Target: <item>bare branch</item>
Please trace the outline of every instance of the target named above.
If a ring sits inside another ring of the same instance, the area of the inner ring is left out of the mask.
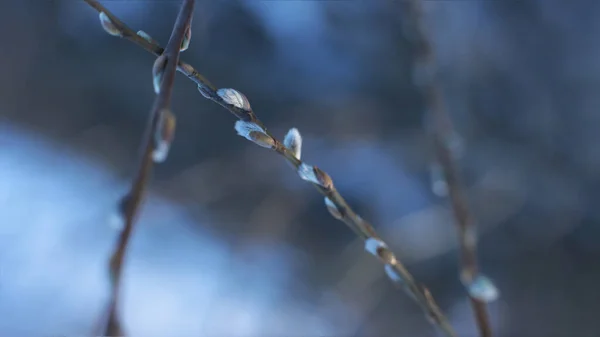
[[[123,335],[123,330],[116,311],[118,304],[124,258],[137,216],[141,206],[153,165],[153,161],[157,159],[156,151],[158,146],[160,150],[164,151],[164,145],[157,141],[157,137],[161,139],[171,139],[174,131],[174,117],[170,111],[170,107],[172,92],[176,70],[179,63],[179,55],[181,47],[191,22],[194,5],[194,0],[183,0],[178,16],[173,28],[169,41],[165,50],[156,48],[153,49],[159,57],[153,68],[153,76],[160,79],[154,81],[157,95],[151,110],[141,149],[141,156],[139,165],[134,177],[129,191],[121,200],[119,210],[124,222],[124,227],[120,234],[118,241],[110,260],[109,268],[111,283],[111,291],[106,316],[107,322],[102,324],[100,336],[112,336]],[[113,36],[119,36],[136,41],[140,44],[150,46],[150,42],[132,31],[95,0],[85,0],[88,4],[99,12],[103,28]]]
[[[437,161],[434,165],[438,165],[445,182],[437,189],[440,195],[448,194],[451,202],[455,217],[459,240],[461,269],[460,278],[467,289],[477,325],[481,337],[492,337],[492,332],[486,302],[493,300],[497,297],[498,293],[495,287],[490,280],[479,274],[477,256],[477,243],[476,226],[474,218],[468,207],[468,203],[460,179],[455,159],[457,150],[454,141],[456,136],[450,117],[447,113],[435,75],[435,57],[432,45],[423,29],[421,0],[401,1],[406,38],[415,45],[415,57],[413,71],[413,79],[423,95],[431,127],[431,135]]]
[[[182,62],[178,62],[178,70],[183,73],[191,80],[198,85],[198,89],[203,96],[224,107],[240,120],[235,126],[238,133],[260,146],[270,148],[287,160],[296,170],[302,179],[311,183],[326,199],[326,206],[334,217],[342,221],[365,241],[365,249],[375,255],[384,264],[386,275],[397,285],[404,289],[407,294],[422,308],[428,319],[449,337],[456,336],[446,317],[442,313],[428,290],[424,287],[418,284],[401,262],[387,247],[379,237],[371,225],[354,212],[337,190],[328,174],[316,167],[305,164],[299,158],[297,149],[290,149],[268,132],[262,123],[253,112],[247,99],[244,95],[233,89],[218,89],[213,85],[189,64]],[[94,0],[85,1],[98,11],[105,13],[119,31],[122,37],[131,41],[157,56],[162,54],[163,50],[154,40],[145,33],[141,34],[136,33]],[[372,242],[378,243],[378,248],[371,252]]]

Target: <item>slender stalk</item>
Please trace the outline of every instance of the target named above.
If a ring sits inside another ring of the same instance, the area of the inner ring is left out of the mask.
[[[425,109],[430,116],[432,142],[438,162],[442,169],[447,186],[449,196],[456,220],[460,248],[461,280],[466,285],[470,284],[478,274],[476,225],[472,214],[469,209],[467,199],[463,190],[455,160],[455,154],[450,143],[455,134],[451,120],[446,110],[435,75],[435,56],[432,45],[423,29],[421,0],[402,0],[406,37],[416,46],[414,72],[415,80],[424,98]],[[479,332],[481,337],[492,337],[492,331],[486,303],[469,294],[470,301]]]
[[[314,167],[321,177],[325,177],[327,184],[323,184],[316,182],[311,182],[317,190],[333,204],[337,213],[336,218],[342,221],[360,237],[365,241],[366,246],[376,241],[377,249],[372,251],[386,267],[386,271],[391,280],[404,289],[407,294],[420,306],[432,324],[436,325],[444,334],[450,337],[456,337],[455,332],[427,289],[418,283],[401,262],[387,247],[370,224],[354,212],[337,190],[328,175],[318,168]],[[222,106],[230,112],[240,120],[257,125],[272,142],[270,148],[280,155],[286,160],[298,171],[306,166],[294,153],[267,131],[263,124],[257,117],[251,109],[244,109],[224,100],[214,85],[212,84],[190,65],[180,61],[177,69],[184,74],[197,85],[203,96]],[[151,39],[145,39],[137,34],[102,6],[95,0],[84,0],[99,12],[104,12],[121,32],[122,37],[133,42],[147,51],[158,56],[162,54],[163,48]]]
[[[110,259],[111,292],[107,310],[107,321],[102,328],[101,336],[115,336],[124,334],[116,311],[119,300],[119,293],[123,268],[123,262],[135,223],[151,173],[153,164],[152,154],[155,149],[155,143],[154,138],[157,131],[161,112],[170,108],[171,100],[176,69],[179,62],[180,47],[185,33],[191,22],[195,0],[183,0],[178,16],[173,28],[169,41],[165,50],[161,48],[160,55],[164,52],[166,59],[160,90],[155,99],[151,110],[141,149],[140,161],[129,191],[122,200],[121,209],[125,225],[119,236],[117,244]],[[94,0],[84,0],[94,9],[105,14],[125,37],[137,34],[121,25],[120,21],[116,18],[98,2]]]

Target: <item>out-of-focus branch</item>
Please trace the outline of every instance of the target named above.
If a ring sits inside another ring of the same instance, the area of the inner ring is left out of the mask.
[[[291,131],[282,143],[270,134],[252,110],[246,96],[233,89],[218,89],[202,76],[191,65],[179,61],[177,69],[198,85],[198,89],[203,96],[224,107],[240,120],[235,125],[239,135],[243,136],[260,146],[274,150],[293,166],[302,179],[311,183],[325,198],[325,204],[332,215],[337,219],[342,221],[355,232],[357,236],[363,239],[365,243],[365,250],[374,255],[384,264],[386,273],[393,282],[404,289],[424,311],[428,319],[449,337],[456,337],[455,332],[435,302],[429,291],[424,287],[418,284],[414,278],[379,237],[372,226],[353,211],[335,187],[329,175],[317,167],[305,164],[300,159],[300,147],[301,139],[299,133]],[[104,12],[120,32],[120,36],[133,42],[153,54],[161,55],[163,50],[154,40],[144,33],[136,33],[94,0],[86,0],[93,8],[100,12]]]
[[[121,201],[119,209],[124,225],[110,260],[109,269],[111,284],[110,298],[105,315],[106,322],[101,323],[101,336],[112,336],[123,335],[123,330],[117,314],[123,262],[138,213],[139,213],[154,161],[158,161],[157,156],[157,151],[165,152],[169,149],[159,148],[163,145],[161,137],[166,136],[172,137],[174,130],[174,118],[170,110],[171,99],[175,75],[179,60],[180,50],[189,43],[189,34],[194,5],[194,0],[183,0],[166,49],[158,51],[159,57],[156,61],[153,70],[155,80],[157,95],[151,110],[141,149],[141,156],[139,165],[133,179],[130,189]],[[111,34],[125,37],[135,35],[107,10],[95,0],[84,0],[100,13],[100,19],[104,29]],[[163,160],[167,153],[162,153],[158,156]],[[166,130],[169,134],[165,135]]]
[[[470,212],[455,161],[456,150],[455,145],[456,135],[449,116],[446,110],[436,78],[436,67],[433,47],[424,30],[422,19],[422,0],[408,0],[401,1],[406,39],[414,44],[415,54],[413,73],[413,79],[424,97],[426,116],[431,128],[431,135],[436,157],[445,181],[445,187],[450,199],[456,220],[459,242],[461,267],[460,278],[469,291],[469,297],[481,337],[492,337],[492,332],[486,302],[495,299],[497,292],[495,288],[488,279],[479,274],[477,255],[477,240],[475,220]]]

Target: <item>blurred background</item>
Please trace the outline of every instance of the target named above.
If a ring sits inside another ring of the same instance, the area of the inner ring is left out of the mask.
[[[424,1],[428,31],[435,44],[446,104],[465,145],[460,164],[466,190],[479,226],[481,270],[495,281],[502,295],[489,308],[496,336],[599,336],[600,295],[595,287],[600,281],[600,208],[600,146],[600,94],[600,2],[588,0],[466,1]],[[178,119],[176,138],[167,162],[157,166],[126,262],[121,314],[130,336],[437,336],[411,299],[392,285],[375,259],[367,254],[349,229],[329,215],[320,196],[279,157],[235,135],[233,115],[199,95],[194,85],[179,73],[175,82],[173,109]],[[154,96],[150,77],[154,57],[130,42],[107,35],[99,25],[98,13],[79,0],[13,0],[0,2],[0,177],[0,336],[90,336],[108,296],[107,260],[119,232],[108,222],[134,171],[141,137]],[[423,126],[423,105],[411,80],[412,48],[403,36],[400,3],[392,1],[233,1],[197,0],[191,47],[182,56],[217,86],[235,88],[248,96],[256,113],[278,138],[296,126],[304,137],[303,159],[330,173],[338,188],[357,212],[373,224],[419,281],[427,285],[462,337],[477,336],[474,321],[458,273],[455,227],[447,199],[436,197],[431,188],[432,155]],[[101,3],[135,30],[142,29],[165,45],[177,14],[179,1],[106,0]]]

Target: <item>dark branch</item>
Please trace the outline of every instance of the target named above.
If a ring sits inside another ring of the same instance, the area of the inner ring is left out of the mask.
[[[476,225],[463,190],[455,160],[455,154],[449,143],[450,139],[455,135],[452,123],[445,106],[435,75],[435,57],[432,44],[423,29],[422,14],[422,0],[401,1],[406,30],[405,33],[410,42],[414,44],[415,51],[414,70],[415,79],[424,99],[431,127],[431,136],[437,160],[442,169],[456,221],[460,249],[461,279],[467,287],[478,275]],[[492,331],[486,303],[469,293],[469,297],[479,331],[481,337],[492,337]]]
[[[175,23],[166,49],[158,48],[151,45],[126,26],[95,0],[85,0],[90,6],[108,16],[108,17],[125,38],[129,39],[146,48],[150,48],[155,55],[166,55],[166,63],[159,92],[151,109],[141,149],[140,163],[134,177],[129,191],[122,200],[120,210],[124,219],[124,226],[110,261],[111,294],[107,310],[107,322],[102,328],[102,336],[113,336],[122,335],[123,331],[116,312],[118,303],[124,258],[137,216],[139,212],[151,173],[153,164],[152,153],[155,149],[154,135],[157,131],[161,111],[169,110],[170,106],[175,75],[179,61],[180,48],[186,31],[190,24],[192,17],[194,5],[194,0],[183,0],[177,19]]]

